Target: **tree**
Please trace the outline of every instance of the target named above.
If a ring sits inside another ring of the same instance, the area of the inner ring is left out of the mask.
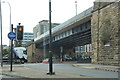
[[[9,53],[7,49],[3,49],[3,56],[7,55]]]

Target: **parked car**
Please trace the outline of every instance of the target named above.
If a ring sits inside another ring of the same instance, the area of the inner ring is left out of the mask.
[[[3,58],[3,62],[9,62],[9,60],[8,53],[7,55],[3,56],[2,60]]]
[[[66,55],[64,58],[65,61],[72,61],[72,57]]]
[[[87,59],[91,58],[91,55],[89,55],[85,54],[87,55],[82,55],[82,59]]]
[[[42,63],[49,63],[49,58],[44,58],[46,59],[43,59]],[[55,58],[52,58],[52,62],[55,62]]]

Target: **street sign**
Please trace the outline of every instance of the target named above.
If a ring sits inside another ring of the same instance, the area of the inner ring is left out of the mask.
[[[8,32],[8,37],[10,40],[14,40],[16,38],[16,34],[14,32],[10,32],[9,34]]]

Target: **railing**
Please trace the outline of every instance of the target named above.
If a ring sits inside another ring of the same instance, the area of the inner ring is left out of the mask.
[[[56,32],[61,30],[65,28],[79,20],[89,14],[91,14],[91,13],[93,9],[93,7],[90,7],[90,8],[77,15],[72,18],[57,26],[53,28],[52,29],[52,34],[56,33]],[[44,37],[50,36],[49,35],[49,31],[46,32],[33,40],[36,41],[43,38]]]

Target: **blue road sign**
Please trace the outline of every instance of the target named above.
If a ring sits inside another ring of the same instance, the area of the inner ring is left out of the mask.
[[[8,32],[8,37],[10,40],[14,40],[16,38],[16,34],[14,32],[10,32],[9,34]]]

